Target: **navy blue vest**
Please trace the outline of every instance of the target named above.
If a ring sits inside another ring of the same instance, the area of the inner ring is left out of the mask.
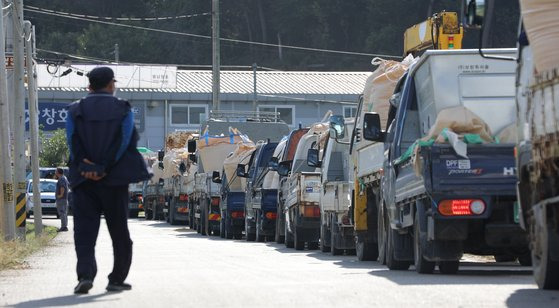
[[[78,166],[85,157],[96,164],[104,165],[107,175],[99,182],[105,185],[112,186],[127,185],[131,183],[147,180],[151,177],[149,173],[143,158],[136,148],[139,137],[134,126],[128,145],[122,143],[128,141],[123,140],[123,122],[125,118],[131,111],[130,105],[127,101],[119,99],[108,93],[96,92],[89,95],[68,107],[70,117],[67,126],[68,143],[70,147],[69,178],[70,183],[73,189],[87,180],[81,176]],[[119,158],[116,153],[122,145],[127,147]]]

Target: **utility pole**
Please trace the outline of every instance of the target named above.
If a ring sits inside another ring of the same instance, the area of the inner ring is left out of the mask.
[[[15,239],[15,216],[13,198],[13,184],[11,160],[11,136],[9,123],[11,122],[8,101],[8,91],[7,82],[5,45],[4,28],[4,14],[0,8],[0,119],[2,124],[0,126],[0,179],[1,183],[0,192],[0,219],[1,235],[7,240]],[[0,7],[3,6],[3,1],[0,1]]]
[[[119,61],[119,47],[118,43],[114,45],[115,62],[116,63],[120,62]]]
[[[253,74],[253,111],[256,112],[257,110],[257,106],[258,102],[257,97],[257,64],[255,63],[252,64]]]
[[[219,0],[212,0],[212,66],[212,110],[217,111],[220,109],[220,43],[219,18]]]
[[[38,114],[38,102],[36,74],[34,61],[35,47],[35,33],[34,28],[29,21],[25,21],[25,38],[26,62],[28,85],[28,97],[29,123],[31,150],[32,180],[33,192],[40,192],[39,183],[40,185],[39,159]],[[37,236],[42,233],[42,213],[40,193],[33,193],[33,208],[35,228],[34,229]]]
[[[23,15],[23,0],[13,0],[12,10],[14,54],[14,73],[13,82],[14,100],[12,104],[14,112],[13,124],[14,138],[14,159],[15,207],[17,236],[25,240],[26,202],[26,168],[25,143],[25,98],[24,75],[24,38]]]

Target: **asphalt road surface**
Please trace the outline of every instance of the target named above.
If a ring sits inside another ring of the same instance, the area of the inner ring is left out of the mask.
[[[133,290],[120,293],[106,293],[105,288],[108,274],[112,267],[112,250],[110,238],[104,223],[97,244],[98,275],[88,295],[77,296],[72,293],[77,280],[74,271],[76,261],[72,232],[63,233],[56,237],[52,245],[30,257],[25,268],[0,272],[0,306],[15,307],[53,307],[76,306],[115,307],[559,307],[559,291],[539,291],[532,279],[530,269],[511,264],[464,262],[458,275],[420,275],[412,271],[391,271],[375,262],[358,262],[355,256],[333,256],[316,251],[299,252],[274,243],[258,243],[202,236],[182,226],[171,226],[164,222],[145,221],[141,219],[130,219],[129,224],[134,244],[133,264],[127,281],[133,285]],[[47,224],[58,225],[58,220],[46,219]]]

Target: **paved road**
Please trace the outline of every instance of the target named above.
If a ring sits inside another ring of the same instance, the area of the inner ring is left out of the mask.
[[[72,232],[60,234],[51,246],[28,259],[28,268],[0,272],[0,306],[15,307],[49,307],[72,306],[125,307],[375,307],[559,307],[559,292],[536,290],[529,269],[520,266],[471,263],[462,266],[459,275],[419,275],[412,271],[398,272],[389,270],[375,262],[357,262],[354,256],[332,256],[315,251],[297,252],[282,245],[234,241],[203,237],[183,227],[171,226],[165,223],[132,219],[130,225],[134,246],[134,260],[128,281],[134,286],[132,291],[114,294],[105,293],[106,277],[112,267],[112,250],[109,236],[105,226],[101,231],[97,246],[99,274],[89,295],[75,296],[72,291],[76,281],[74,272],[75,262]],[[51,224],[57,225],[57,220],[46,220]]]

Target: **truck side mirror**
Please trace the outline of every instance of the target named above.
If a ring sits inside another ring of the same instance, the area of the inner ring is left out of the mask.
[[[165,154],[164,150],[160,150],[159,152],[158,150],[158,161],[163,161]]]
[[[247,167],[243,164],[238,164],[237,167],[236,171],[236,175],[239,177],[244,178],[248,177],[245,167]]]
[[[319,168],[321,167],[321,163],[319,160],[319,150],[317,149],[310,149],[308,150],[307,161],[307,165],[311,167]]]
[[[179,166],[179,170],[181,174],[184,174],[186,172],[187,168],[185,163],[183,162],[181,162]]]
[[[188,140],[187,145],[187,149],[188,153],[195,153],[197,148],[196,140]]]
[[[384,142],[385,138],[385,133],[381,129],[381,125],[380,118],[379,114],[375,113],[365,113],[364,117],[363,126],[363,136],[365,140],[371,141]]]
[[[481,28],[485,15],[486,0],[463,0],[464,16],[463,24],[467,26],[468,28],[477,29]]]
[[[218,171],[213,171],[212,176],[212,182],[220,184],[221,182],[222,184],[222,179],[220,177],[220,172]]]
[[[195,154],[189,154],[189,156],[188,156],[190,161],[194,162],[192,163],[197,163],[197,158]]]
[[[334,115],[329,117],[329,125],[331,133],[330,134],[330,138],[334,137],[334,139],[343,139],[345,134],[345,121],[343,116],[339,115]]]
[[[272,157],[268,163],[268,169],[272,171],[277,171],[278,169],[278,158],[276,157]]]
[[[281,176],[288,176],[289,173],[291,168],[291,161],[284,161],[280,163],[279,164],[277,170],[278,174]]]

